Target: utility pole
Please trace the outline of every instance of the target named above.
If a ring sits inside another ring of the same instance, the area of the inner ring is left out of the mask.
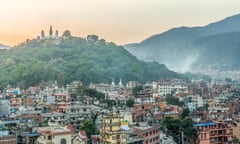
[[[181,132],[181,138],[182,144],[184,144],[184,134],[182,130]]]

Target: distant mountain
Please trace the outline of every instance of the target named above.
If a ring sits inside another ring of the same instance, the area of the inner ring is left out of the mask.
[[[0,43],[0,50],[3,49],[10,49],[12,47],[5,45],[4,45]]]
[[[194,68],[201,68],[204,66],[208,68],[211,67],[212,69],[225,70],[240,70],[240,63],[239,66],[235,55],[240,55],[240,46],[238,41],[240,41],[239,35],[240,29],[240,14],[219,21],[202,27],[185,27],[175,28],[160,34],[154,35],[147,39],[139,43],[124,45],[127,50],[138,58],[145,61],[156,61],[164,64],[171,69],[178,71],[190,71]],[[231,52],[228,51],[231,49]]]
[[[143,82],[151,81],[163,77],[179,77],[178,73],[168,70],[164,65],[153,62],[144,62],[137,59],[121,46],[118,46],[111,42],[106,42],[102,39],[98,40],[98,36],[94,35],[89,36],[85,39],[77,37],[69,36],[69,32],[68,35],[57,39],[51,38],[29,40],[22,44],[7,51],[0,52],[0,80],[2,85],[15,84],[28,86],[37,84],[44,81],[48,81],[57,80],[59,84],[65,84],[75,80],[79,80],[87,84],[91,82],[97,83],[102,82],[110,83],[113,79],[117,82],[121,78],[125,82],[132,80]]]

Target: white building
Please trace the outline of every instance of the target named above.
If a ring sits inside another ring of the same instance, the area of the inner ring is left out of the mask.
[[[188,93],[188,89],[186,83],[179,80],[174,80],[176,79],[172,80],[167,79],[165,80],[166,79],[158,81],[153,81],[152,85],[153,89],[153,97],[164,96],[168,95],[169,94],[187,93]]]

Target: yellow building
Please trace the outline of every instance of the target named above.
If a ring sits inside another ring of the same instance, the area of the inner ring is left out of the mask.
[[[120,113],[111,112],[110,114],[107,114],[103,116],[101,121],[100,128],[101,144],[126,144],[126,135],[125,131],[121,129],[121,123],[123,120],[123,116],[120,115]]]

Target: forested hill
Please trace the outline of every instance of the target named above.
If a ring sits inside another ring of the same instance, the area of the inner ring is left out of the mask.
[[[119,81],[120,77],[125,82],[132,80],[135,80],[141,82],[145,82],[155,80],[164,77],[178,77],[178,74],[169,70],[163,65],[153,62],[151,63],[140,61],[134,56],[133,56],[121,46],[118,46],[111,42],[106,42],[102,39],[98,40],[98,36],[94,35],[89,36],[85,39],[67,35],[56,39],[38,39],[28,40],[20,45],[13,48],[7,51],[0,51],[0,85],[5,86],[8,84],[15,84],[27,86],[35,85],[41,82],[45,82],[53,80],[57,80],[59,84],[65,84],[75,80],[79,80],[86,84],[93,82],[111,82],[112,80]]]
[[[240,70],[239,56],[240,54],[240,14],[232,16],[216,22],[212,23],[205,26],[197,27],[184,27],[174,28],[165,32],[152,36],[146,39],[139,43],[135,43],[131,44],[125,46],[128,51],[137,57],[141,60],[148,61],[157,61],[165,65],[169,68],[173,70],[180,71],[196,71],[210,70],[227,71],[231,70],[238,71]]]

